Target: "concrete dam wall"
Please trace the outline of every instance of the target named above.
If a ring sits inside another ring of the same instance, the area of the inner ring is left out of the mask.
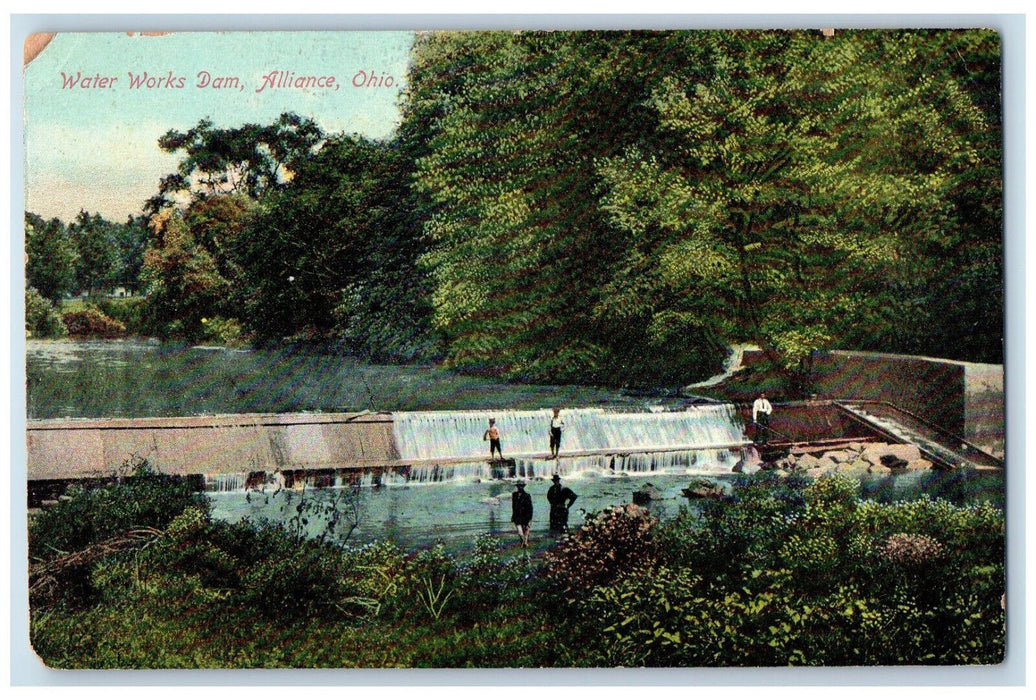
[[[245,480],[276,478],[289,487],[298,476],[313,477],[324,471],[328,484],[359,480],[363,474],[375,473],[377,480],[436,481],[451,478],[532,477],[605,468],[622,471],[651,471],[692,466],[727,471],[741,455],[739,450],[751,444],[732,405],[709,405],[678,411],[609,411],[590,407],[565,410],[567,426],[560,460],[550,459],[547,450],[550,411],[456,411],[400,413],[236,415],[172,418],[31,421],[27,429],[28,481],[33,482],[125,476],[130,459],[143,458],[163,474],[205,477],[210,483],[224,476],[223,484],[245,486]],[[502,431],[503,459],[491,460],[483,435],[491,416]]]
[[[814,367],[816,389],[820,397],[844,400],[871,400],[884,401],[921,416],[951,433],[972,442],[996,457],[1004,458],[1004,369],[1002,365],[971,363],[943,359],[858,351],[832,351],[816,357]]]
[[[29,422],[27,433],[27,475],[29,481],[100,477],[118,474],[124,462],[133,457],[145,458],[163,473],[175,475],[209,475],[234,474],[290,468],[312,470],[332,468],[345,464],[358,467],[386,466],[400,461],[392,434],[392,417],[384,414],[261,414],[202,417],[42,421]]]

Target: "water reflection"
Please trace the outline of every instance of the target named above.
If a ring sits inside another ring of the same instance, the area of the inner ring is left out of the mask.
[[[455,551],[471,548],[479,534],[488,533],[510,545],[519,542],[510,523],[512,481],[499,480],[479,483],[450,482],[421,485],[398,485],[358,488],[355,493],[360,502],[358,525],[349,540],[349,545],[388,539],[408,547],[428,546],[439,540]],[[642,477],[623,475],[612,476],[590,473],[565,481],[579,496],[570,513],[569,526],[574,529],[583,523],[586,515],[613,506],[631,504],[633,493],[650,483],[661,492],[661,498],[652,502],[648,509],[658,518],[669,518],[689,502],[682,493],[692,476],[658,474]],[[210,493],[215,517],[234,522],[243,519],[287,523],[294,515],[300,498],[312,499],[316,503],[326,502],[337,490],[314,490],[305,492],[275,491],[247,496],[244,492]],[[549,479],[534,479],[525,487],[533,498],[532,537],[545,546],[554,540],[549,537],[547,491],[551,483]],[[310,536],[321,536],[327,521],[319,516],[310,518],[306,530]]]
[[[358,524],[348,541],[349,546],[387,539],[406,547],[426,547],[440,540],[452,552],[470,551],[479,535],[488,533],[509,548],[517,548],[519,540],[510,522],[510,495],[514,488],[511,479],[475,483],[464,481],[359,488],[355,492],[358,499]],[[687,474],[613,475],[588,472],[564,482],[579,495],[568,520],[571,529],[579,528],[588,513],[633,502],[633,493],[650,484],[660,491],[660,498],[649,503],[649,511],[662,521],[677,515],[683,507],[696,512],[699,501],[689,501],[681,492],[693,481],[708,480],[729,494],[734,474]],[[896,475],[862,479],[860,497],[884,501],[942,498],[959,505],[987,502],[1003,508],[1003,473],[911,471]],[[248,497],[243,491],[210,493],[214,516],[232,522],[244,519],[285,523],[296,514],[295,507],[302,497],[319,504],[333,498],[339,489],[299,492],[273,491]],[[555,543],[549,532],[546,493],[550,479],[533,479],[525,488],[533,496],[534,510],[531,532],[533,549],[543,550]],[[321,536],[327,520],[313,516],[305,529],[309,536]]]
[[[497,408],[528,409],[579,405],[644,407],[665,402],[626,396],[621,391],[596,387],[498,384],[478,377],[459,376],[433,366],[376,365],[348,355],[322,352],[307,346],[287,346],[266,350],[196,347],[131,340],[111,341],[46,341],[30,339],[26,342],[28,419],[173,416],[249,413],[343,412],[370,410],[397,411],[491,409]]]

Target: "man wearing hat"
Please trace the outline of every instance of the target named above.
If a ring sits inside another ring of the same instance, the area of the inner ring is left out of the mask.
[[[550,529],[552,533],[559,533],[567,530],[568,510],[577,498],[576,494],[570,489],[561,485],[559,475],[555,473],[552,477],[553,483],[547,493],[547,498],[550,505]]]
[[[528,546],[529,532],[530,524],[533,514],[533,505],[531,497],[524,489],[525,483],[519,480],[516,484],[516,489],[512,494],[512,515],[511,520],[515,527],[521,539],[523,548]]]

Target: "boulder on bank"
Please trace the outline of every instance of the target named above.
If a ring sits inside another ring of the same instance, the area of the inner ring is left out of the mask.
[[[686,488],[682,490],[683,495],[689,499],[718,498],[724,494],[724,490],[720,484],[704,480],[695,480]]]
[[[891,444],[883,443],[874,443],[866,446],[863,451],[863,456],[874,464],[878,464],[882,463],[882,457],[891,456],[907,462],[921,459],[921,455],[919,450],[916,445]]]
[[[795,462],[782,468],[790,468],[807,471],[818,469],[823,467],[820,459],[813,455],[807,453],[798,456]]]
[[[887,468],[890,470],[900,470],[904,469],[908,466],[909,462],[893,454],[885,454],[880,457],[880,465]]]
[[[867,471],[872,475],[877,476],[889,476],[893,474],[894,470],[889,467],[879,463],[880,464],[871,465]]]
[[[910,444],[870,443],[854,442],[823,452],[809,452],[802,448],[780,460],[775,465],[778,470],[804,473],[814,478],[825,475],[837,473],[860,477],[868,474],[886,476],[899,471],[933,468],[932,462],[923,458],[918,447]]]
[[[641,489],[633,492],[632,500],[635,505],[648,506],[652,500],[661,500],[663,495],[661,491],[648,481]]]

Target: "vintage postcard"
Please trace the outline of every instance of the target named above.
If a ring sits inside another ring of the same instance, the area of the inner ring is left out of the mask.
[[[64,32],[31,35],[24,43],[24,264],[28,643],[44,669],[258,669],[998,668],[1008,656],[1005,500],[1003,38],[994,27],[865,28],[820,26],[769,29],[499,30]]]

